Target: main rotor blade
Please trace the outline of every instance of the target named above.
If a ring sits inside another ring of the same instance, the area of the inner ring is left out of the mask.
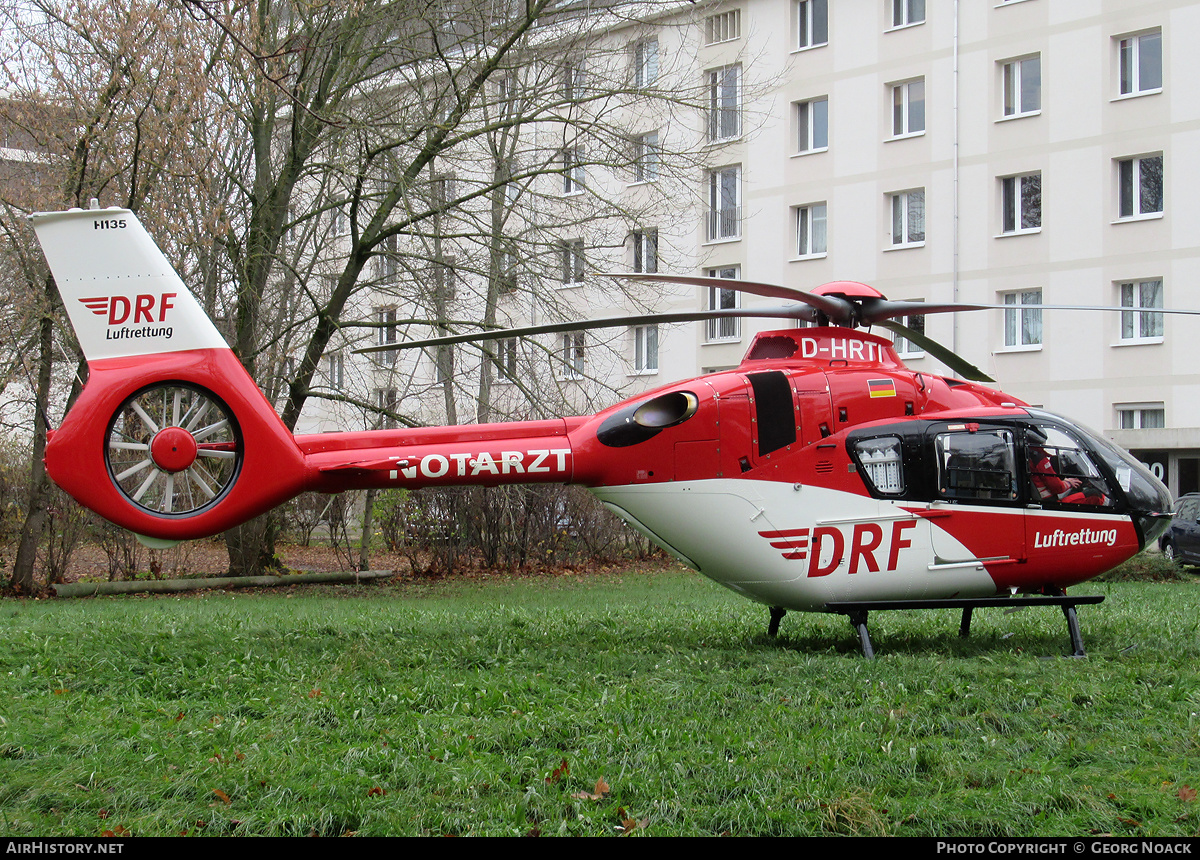
[[[815,321],[816,313],[813,308],[800,305],[760,308],[711,310],[653,314],[643,314],[586,321],[577,321],[483,331],[369,346],[353,350],[354,354],[365,354],[403,349],[505,339],[543,334],[660,323],[664,324],[726,318],[757,318],[794,319]]]
[[[991,305],[959,303],[955,302],[945,303],[937,303],[918,301],[898,301],[864,298],[861,305],[861,320],[864,325],[878,324],[885,320],[913,316],[921,316],[929,314],[990,309],[997,306]]]
[[[855,316],[855,304],[836,296],[823,296],[784,286],[734,279],[679,275],[634,273],[601,273],[606,277],[653,283],[674,283],[731,290],[761,296],[802,302],[826,315],[834,323],[840,325],[851,324]]]
[[[988,382],[996,381],[946,347],[919,332],[902,324],[888,320],[882,320],[876,324],[914,343],[936,358],[960,376],[971,381]]]
[[[1025,310],[1071,310],[1137,313],[1142,314],[1171,314],[1200,315],[1200,310],[1194,309],[1180,309],[1164,307],[1139,307],[1037,304],[993,304],[973,306],[978,309]]]

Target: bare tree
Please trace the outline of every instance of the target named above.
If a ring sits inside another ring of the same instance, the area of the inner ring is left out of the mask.
[[[579,10],[550,0],[399,3],[365,0],[311,4],[269,2],[232,6],[204,0],[182,0],[194,17],[208,25],[222,43],[209,81],[234,125],[224,151],[226,201],[218,239],[233,287],[230,314],[233,348],[270,397],[281,400],[283,422],[294,429],[311,397],[357,407],[369,427],[378,413],[386,423],[419,423],[423,376],[388,352],[369,365],[358,388],[324,385],[322,363],[359,343],[394,340],[401,330],[420,323],[441,331],[529,316],[559,318],[571,311],[558,274],[585,231],[592,259],[617,259],[645,210],[676,198],[664,182],[640,195],[610,193],[615,171],[622,191],[637,169],[691,175],[704,98],[703,82],[673,76],[665,58],[633,56],[629,33],[674,4],[652,2],[596,4]],[[472,415],[485,420],[497,413],[491,390],[494,354],[475,353],[465,374],[448,349],[432,356],[442,408],[438,420],[458,421],[463,382],[469,379],[482,404]],[[247,524],[228,537],[233,570],[249,572],[271,561],[270,520]],[[524,412],[566,405],[557,377],[542,371],[525,384]],[[650,102],[658,124],[654,139],[642,134]]]
[[[162,192],[173,204],[156,207],[151,223],[172,240],[167,246],[186,272],[186,251],[195,245],[172,214],[188,210],[203,189],[207,167],[192,134],[192,118],[203,114],[203,74],[194,58],[202,56],[188,40],[193,31],[178,14],[155,3],[129,0],[98,5],[78,0],[28,0],[0,12],[5,51],[6,98],[0,105],[0,123],[8,143],[0,201],[0,229],[5,233],[7,316],[14,337],[5,341],[3,382],[19,377],[27,386],[34,433],[27,506],[10,585],[21,592],[33,590],[35,557],[49,516],[51,490],[42,463],[51,406],[69,399],[68,392],[77,389],[84,370],[73,337],[60,326],[61,302],[25,225],[25,216],[34,210],[86,206],[92,197],[138,210]],[[78,372],[62,374],[55,369],[59,362]]]

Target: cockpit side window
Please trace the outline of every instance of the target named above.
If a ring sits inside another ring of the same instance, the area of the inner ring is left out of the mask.
[[[1091,457],[1076,440],[1060,429],[1050,425],[1039,425],[1026,431],[1026,438],[1029,482],[1033,501],[1053,505],[1113,506],[1114,502],[1112,490]]]
[[[894,436],[854,441],[854,453],[859,463],[863,474],[869,483],[879,494],[892,496],[903,494],[905,489],[901,439]]]
[[[1018,496],[1016,459],[1013,433],[1007,429],[942,433],[935,438],[939,492],[942,497],[971,500],[1015,500]]]

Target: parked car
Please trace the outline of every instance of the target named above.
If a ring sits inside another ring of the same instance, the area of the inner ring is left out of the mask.
[[[1187,564],[1200,565],[1200,493],[1189,493],[1179,498],[1176,503],[1170,527],[1159,540],[1159,545],[1165,558],[1178,564]]]

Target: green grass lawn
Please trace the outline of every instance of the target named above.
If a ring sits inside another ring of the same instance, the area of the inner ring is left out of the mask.
[[[1200,583],[1093,583],[1080,591],[1109,595],[1104,605],[1079,609],[1088,659],[1069,659],[1066,626],[1058,610],[976,611],[971,640],[958,640],[956,612],[873,613],[876,662],[864,660],[843,617],[789,614],[775,641],[765,635],[767,611],[688,573],[658,573],[292,591],[213,593],[198,596],[1,602],[4,642],[0,652],[0,831],[6,835],[195,834],[481,834],[805,835],[810,834],[1196,836],[1200,823]]]

